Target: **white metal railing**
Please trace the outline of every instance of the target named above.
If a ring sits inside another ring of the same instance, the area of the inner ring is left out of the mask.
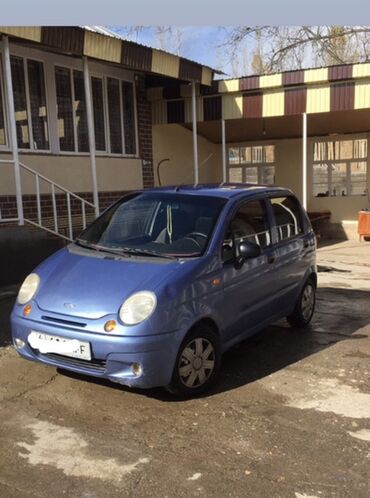
[[[19,162],[20,171],[25,171],[34,177],[35,185],[36,207],[36,218],[33,220],[31,216],[24,217],[24,221],[69,241],[73,240],[74,221],[78,221],[80,226],[82,220],[82,229],[86,228],[87,224],[87,209],[91,208],[95,214],[95,205],[38,172],[23,163]],[[42,196],[46,195],[45,188],[41,194],[41,184],[50,186],[50,190],[52,205],[52,220],[43,213]],[[67,217],[58,215],[57,199],[57,195],[65,195]],[[77,201],[81,207],[80,214],[74,217],[72,214],[72,207],[71,200]],[[0,223],[20,222],[19,216],[15,218],[3,218],[0,207]],[[61,219],[66,220],[67,224],[67,234],[63,233],[63,229]],[[0,160],[0,163],[14,164],[14,160]],[[22,197],[22,208],[23,206],[23,195]]]

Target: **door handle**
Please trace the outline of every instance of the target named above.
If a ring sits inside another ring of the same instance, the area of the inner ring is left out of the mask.
[[[275,259],[276,259],[275,255],[271,255],[269,256],[268,256],[267,260],[268,264],[270,264],[274,263]]]

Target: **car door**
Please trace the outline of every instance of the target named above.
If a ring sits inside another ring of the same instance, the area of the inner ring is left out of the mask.
[[[272,248],[274,261],[273,263],[278,282],[278,287],[276,297],[277,303],[282,311],[286,310],[288,312],[298,297],[299,292],[312,258],[312,251],[314,251],[314,238],[305,228],[302,209],[297,199],[292,195],[272,196],[268,201],[271,212],[273,228],[272,233],[273,241]]]
[[[231,344],[251,334],[277,312],[274,302],[274,297],[277,285],[272,255],[272,240],[269,214],[265,199],[257,199],[243,202],[237,206],[225,231],[222,248],[223,270],[224,302],[223,310],[225,337],[227,343]],[[257,257],[246,260],[242,266],[235,264],[236,260],[238,244],[243,241],[254,242],[260,246],[261,254]]]

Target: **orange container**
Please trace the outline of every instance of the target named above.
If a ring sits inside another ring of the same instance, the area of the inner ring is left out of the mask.
[[[370,237],[370,211],[360,211],[358,214],[358,233],[361,241],[363,237]]]

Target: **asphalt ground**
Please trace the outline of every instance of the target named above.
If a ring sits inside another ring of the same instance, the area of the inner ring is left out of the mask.
[[[347,242],[323,247],[319,252],[320,270],[317,309],[311,326],[304,332],[289,328],[283,320],[225,354],[219,382],[209,394],[199,399],[178,401],[162,390],[133,391],[117,385],[70,373],[21,359],[9,344],[8,318],[14,297],[2,297],[0,304],[0,497],[78,497],[89,498],[112,497],[179,497],[186,496],[323,498],[328,497],[370,497],[370,243]]]

